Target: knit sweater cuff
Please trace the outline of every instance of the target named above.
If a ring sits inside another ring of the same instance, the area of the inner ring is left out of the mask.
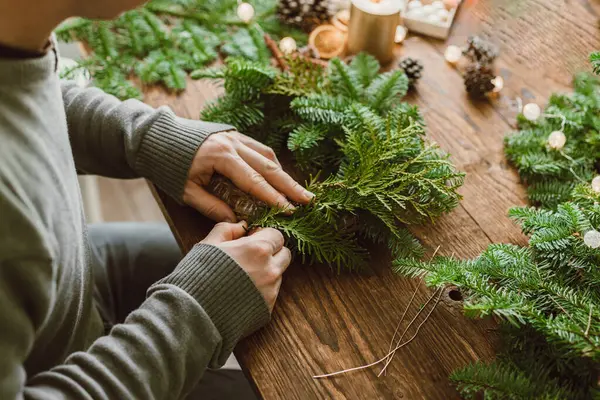
[[[266,324],[270,318],[269,309],[264,299],[250,278],[240,266],[228,255],[220,249],[214,246],[205,244],[197,244],[183,259],[173,273],[152,285],[171,284],[177,286],[195,298],[209,316],[221,335],[223,340],[221,353],[218,358],[224,363],[238,341]]]
[[[136,170],[144,177],[151,181],[178,201],[182,201],[184,187],[192,161],[199,147],[207,137],[214,133],[236,129],[231,125],[222,124],[186,119],[175,116],[168,108],[156,121],[145,135],[140,148],[136,162]]]

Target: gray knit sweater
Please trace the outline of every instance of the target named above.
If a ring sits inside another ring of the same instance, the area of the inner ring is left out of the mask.
[[[122,102],[96,89],[81,89],[71,83],[60,81],[55,72],[55,54],[51,52],[40,58],[23,60],[0,60],[0,399],[174,399],[182,397],[195,385],[207,367],[217,367],[224,362],[238,340],[266,323],[269,317],[268,307],[244,271],[227,255],[215,247],[199,244],[183,260],[173,273],[150,288],[144,303],[106,336],[102,336],[102,324],[93,303],[93,277],[88,258],[88,244],[76,171],[119,178],[146,177],[179,200],[182,195],[184,182],[193,156],[207,135],[232,127],[178,118],[167,108],[153,109],[135,100]]]

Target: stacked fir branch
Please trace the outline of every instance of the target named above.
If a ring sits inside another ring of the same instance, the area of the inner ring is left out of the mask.
[[[408,89],[408,80],[401,70],[378,74],[380,64],[372,57],[361,53],[348,65],[338,59],[332,60],[326,69],[300,57],[286,59],[283,72],[263,63],[236,58],[229,59],[224,68],[197,71],[191,75],[195,78],[222,79],[226,94],[203,111],[201,119],[232,123],[240,130],[274,147],[277,153],[296,167],[288,169],[296,177],[310,176],[308,187],[317,197],[310,205],[299,207],[291,216],[259,204],[255,207],[241,207],[232,203],[233,208],[255,210],[249,218],[252,225],[276,227],[285,233],[297,253],[312,260],[350,269],[362,266],[368,258],[365,242],[387,243],[396,257],[418,257],[423,253],[419,244],[405,226],[432,220],[455,207],[461,197],[455,192],[463,181],[463,177],[436,146],[426,142],[423,121],[416,108],[400,101]],[[215,190],[221,197],[230,200],[226,190]],[[253,202],[252,198],[242,197],[236,201]]]
[[[521,224],[523,232],[530,236],[529,248],[500,243],[492,245],[477,259],[465,261],[448,258],[439,258],[431,263],[400,261],[396,263],[397,272],[412,276],[423,276],[426,283],[431,286],[454,285],[459,287],[465,299],[464,306],[466,315],[474,317],[495,316],[504,322],[504,336],[505,348],[496,361],[489,364],[479,363],[455,372],[452,377],[463,395],[474,398],[481,392],[491,399],[590,399],[599,397],[598,384],[600,365],[600,250],[588,247],[582,239],[587,231],[600,229],[600,195],[592,190],[590,185],[581,185],[576,187],[572,195],[573,201],[560,204],[555,210],[528,208],[515,208],[510,211],[510,216]]]
[[[237,0],[153,0],[141,8],[127,12],[112,21],[95,21],[83,19],[71,19],[59,27],[56,32],[60,38],[67,41],[76,40],[84,42],[92,52],[81,62],[79,68],[86,68],[90,73],[96,86],[122,99],[142,97],[139,86],[133,84],[129,78],[136,76],[142,84],[162,84],[173,91],[185,89],[187,73],[204,66],[216,60],[219,52],[229,55],[239,56],[254,60],[266,61],[270,56],[263,40],[263,29],[277,37],[291,35],[301,42],[305,40],[303,34],[280,24],[276,15],[276,0],[250,0],[256,11],[255,21],[260,21],[260,26],[255,23],[246,24],[236,16]],[[67,77],[75,70],[67,71]]]
[[[527,183],[530,202],[534,205],[554,208],[560,203],[569,199],[575,185],[582,182],[588,182],[597,174],[600,155],[600,79],[588,74],[580,74],[574,78],[574,94],[552,94],[542,117],[534,122],[528,121],[521,114],[518,118],[520,131],[506,138],[506,156],[516,166],[523,181]],[[563,131],[567,139],[565,147],[558,150],[549,147],[548,138],[553,131]]]

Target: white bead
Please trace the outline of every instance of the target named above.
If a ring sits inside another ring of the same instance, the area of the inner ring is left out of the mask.
[[[248,23],[254,16],[255,12],[254,7],[250,4],[245,2],[241,2],[237,8],[237,15],[243,22]]]
[[[591,184],[592,190],[597,193],[600,193],[600,176],[597,176],[592,179]]]
[[[530,121],[534,121],[538,119],[540,117],[541,113],[541,109],[537,104],[533,103],[529,103],[524,106],[523,110],[523,114],[526,119]]]
[[[553,131],[548,137],[548,145],[553,149],[557,150],[561,150],[564,146],[566,143],[567,138],[566,138],[565,134],[561,131]]]
[[[415,1],[411,1],[408,5],[408,9],[411,10],[412,10],[423,7],[422,6],[422,3],[418,0],[413,0]]]
[[[428,15],[432,14],[435,10],[432,5],[428,4],[422,7],[424,14],[428,16]]]
[[[436,0],[431,4],[434,9],[438,9],[439,10],[441,9],[445,9],[445,7],[444,3],[440,0]]]
[[[453,45],[451,45],[447,47],[445,51],[444,56],[447,62],[454,64],[458,62],[462,57],[462,51],[460,47]]]
[[[280,50],[285,54],[290,54],[294,52],[297,48],[297,45],[295,40],[291,37],[285,37],[280,40],[279,45]]]
[[[584,243],[589,247],[595,249],[599,247],[600,247],[600,232],[599,232],[595,230],[591,230],[587,232],[586,232],[584,236]]]

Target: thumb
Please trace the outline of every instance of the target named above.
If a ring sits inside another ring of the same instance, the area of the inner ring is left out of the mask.
[[[235,224],[231,223],[225,223],[225,222],[216,224],[215,226],[202,242],[207,244],[211,244],[216,245],[225,242],[229,241],[236,240],[246,235],[247,224],[244,220]]]

